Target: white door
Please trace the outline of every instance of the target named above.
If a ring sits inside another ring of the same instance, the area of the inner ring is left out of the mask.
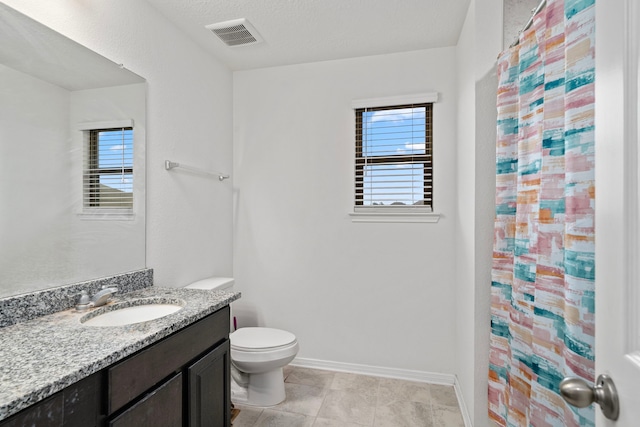
[[[600,409],[596,409],[596,426],[640,427],[640,211],[639,207],[640,193],[638,167],[639,163],[638,116],[638,50],[640,43],[640,2],[636,0],[596,0],[596,257],[596,375],[607,374],[612,378],[619,394],[620,412],[617,422],[606,419]]]

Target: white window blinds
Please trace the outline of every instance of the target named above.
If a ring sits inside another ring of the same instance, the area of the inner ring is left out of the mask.
[[[133,149],[133,127],[120,127],[116,128],[90,129],[85,130],[85,140],[83,178],[83,206],[85,212],[90,211],[108,212],[108,210],[129,211],[133,209]]]
[[[355,187],[355,210],[380,209],[414,209],[431,212],[432,202],[433,167],[432,160],[432,102],[389,106],[356,108]]]

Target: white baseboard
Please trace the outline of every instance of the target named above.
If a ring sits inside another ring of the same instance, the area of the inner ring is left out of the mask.
[[[473,427],[456,375],[393,368],[338,362],[304,358],[295,358],[290,364],[294,366],[316,369],[327,370],[367,375],[379,377],[391,378],[442,385],[449,385],[454,387],[459,403],[464,422],[466,427]]]
[[[465,427],[473,427],[473,424],[462,392],[458,380],[458,378],[454,376],[454,388],[457,396]]]

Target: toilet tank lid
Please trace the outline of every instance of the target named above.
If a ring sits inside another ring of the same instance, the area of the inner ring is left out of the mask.
[[[234,284],[234,278],[226,277],[210,277],[193,283],[185,287],[189,289],[219,290],[230,289]]]

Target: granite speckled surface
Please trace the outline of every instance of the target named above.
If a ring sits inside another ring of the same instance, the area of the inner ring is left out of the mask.
[[[214,312],[240,297],[240,293],[233,292],[175,288],[150,287],[114,297],[108,307],[124,302],[146,298],[153,300],[164,299],[185,301],[184,308],[163,318],[126,326],[108,327],[95,327],[82,324],[79,319],[90,312],[77,312],[74,308],[0,328],[0,421],[84,378],[169,335]],[[105,310],[109,308],[97,308],[93,310]]]
[[[153,282],[153,269],[144,269],[138,271],[130,272],[104,278],[81,282],[47,289],[30,293],[0,299],[0,328],[64,310],[75,306],[80,290],[86,290],[91,296],[103,287],[115,287],[119,289],[118,294],[122,294],[152,286]]]

